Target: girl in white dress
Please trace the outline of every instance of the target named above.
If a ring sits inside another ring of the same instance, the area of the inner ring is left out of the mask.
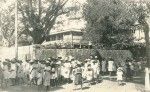
[[[86,78],[87,83],[88,81],[88,85],[90,85],[93,81],[94,76],[94,72],[92,68],[91,69],[91,65],[90,63],[87,67],[87,70],[85,70],[85,75],[84,75]]]
[[[123,69],[120,65],[117,70],[117,80],[119,85],[121,85],[123,80]]]

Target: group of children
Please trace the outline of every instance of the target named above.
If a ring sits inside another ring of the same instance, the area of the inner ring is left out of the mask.
[[[16,59],[12,59],[12,60],[7,59],[3,61],[0,61],[0,75],[1,85],[5,84],[7,87],[7,85],[10,79],[11,80],[11,84],[14,85],[26,84],[31,86],[33,85],[37,85],[39,89],[38,88],[39,92],[42,88],[40,87],[44,87],[47,92],[49,89],[49,87],[56,87],[65,83],[74,83],[75,87],[77,87],[77,85],[80,85],[82,89],[82,87],[84,83],[88,83],[89,85],[93,83],[97,83],[101,82],[102,79],[100,75],[101,71],[101,66],[100,61],[99,61],[97,56],[93,56],[89,59],[87,59],[81,62],[73,58],[68,58],[62,59],[62,57],[54,58],[49,58],[46,60],[32,60],[21,61]],[[121,66],[120,65],[117,69],[117,79],[120,85],[123,80],[123,74],[124,74],[123,70]]]

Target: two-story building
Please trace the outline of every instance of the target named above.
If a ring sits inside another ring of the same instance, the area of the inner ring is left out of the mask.
[[[54,43],[61,44],[69,43],[72,44],[79,44],[82,39],[83,32],[79,30],[64,30],[66,31],[62,31],[53,33],[50,34],[47,40],[48,42],[49,40],[50,44],[56,44]]]

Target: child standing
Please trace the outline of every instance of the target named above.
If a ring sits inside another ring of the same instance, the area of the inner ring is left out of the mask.
[[[117,70],[117,80],[119,85],[122,85],[123,77],[123,69],[120,65]]]
[[[75,77],[74,81],[75,87],[77,85],[81,85],[81,90],[82,88],[82,69],[80,63],[79,65],[78,63],[77,68],[75,68],[74,73],[75,73]]]

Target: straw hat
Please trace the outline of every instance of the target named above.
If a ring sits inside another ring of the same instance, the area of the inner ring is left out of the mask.
[[[95,56],[95,60],[96,59],[99,57]]]

